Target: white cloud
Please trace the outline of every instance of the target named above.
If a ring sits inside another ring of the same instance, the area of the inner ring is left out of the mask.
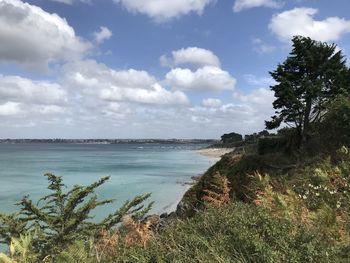
[[[65,68],[67,85],[73,88],[81,88],[83,93],[86,95],[92,95],[91,99],[94,100],[100,99],[101,100],[108,101],[131,102],[144,104],[165,105],[181,105],[189,103],[187,96],[183,92],[177,91],[170,91],[165,89],[157,82],[156,78],[152,76],[145,71],[141,71],[132,69],[126,70],[117,70],[111,69],[102,64],[99,64],[92,60],[87,60],[68,65]]]
[[[272,45],[266,43],[262,40],[259,38],[255,38],[252,40],[253,46],[253,50],[259,54],[268,54],[274,52],[276,49],[276,47]]]
[[[67,94],[65,90],[58,84],[44,81],[33,81],[29,79],[16,76],[4,76],[0,75],[0,101],[11,101],[23,103],[48,105],[51,104],[65,104],[67,101]]]
[[[175,89],[185,90],[206,91],[214,91],[233,90],[237,81],[227,72],[217,67],[210,66],[206,66],[195,71],[191,71],[190,69],[186,69],[176,68],[167,73],[165,78],[166,83]]]
[[[248,94],[236,92],[234,96],[235,101],[229,103],[205,106],[202,101],[202,106],[195,106],[189,109],[189,113],[191,117],[191,121],[199,128],[203,128],[203,133],[214,133],[215,130],[220,130],[221,134],[226,132],[230,132],[234,131],[242,134],[246,134],[258,131],[264,129],[264,121],[270,118],[274,111],[272,105],[274,98],[273,93],[268,89],[259,88],[253,90]]]
[[[220,60],[213,52],[209,50],[196,47],[190,47],[186,48],[183,48],[179,50],[173,51],[172,52],[170,57],[165,55],[161,56],[160,61],[161,65],[166,67],[170,67],[187,64],[199,66],[211,66],[220,67]]]
[[[266,87],[271,86],[275,84],[275,82],[272,77],[263,77],[259,78],[252,74],[245,74],[244,77],[245,81],[249,84],[255,86],[262,87]]]
[[[52,1],[62,3],[71,5],[76,2],[80,2],[88,4],[91,4],[92,2],[92,0],[50,0]]]
[[[13,119],[18,126],[19,124],[19,118],[22,118],[21,122],[35,119],[40,120],[44,120],[43,115],[50,115],[49,119],[53,115],[57,116],[66,112],[68,105],[68,94],[59,84],[45,81],[36,81],[18,76],[4,76],[0,75],[0,115],[2,118],[17,117]]]
[[[100,31],[94,32],[93,34],[96,42],[99,44],[103,43],[106,40],[110,39],[112,36],[112,31],[107,28],[102,26],[101,28],[100,26]]]
[[[16,115],[22,113],[22,110],[20,106],[20,103],[14,102],[10,102],[10,101],[3,104],[0,104],[0,116],[9,116]]]
[[[106,100],[113,101],[127,101],[140,103],[151,104],[159,104],[157,105],[166,104],[185,104],[189,103],[189,102],[185,94],[179,91],[172,92],[167,90],[162,87],[157,83],[150,88],[145,89],[139,88],[138,89],[122,88],[114,86],[105,89],[101,91],[101,98]]]
[[[335,41],[340,39],[343,34],[350,32],[350,21],[343,18],[337,17],[329,17],[323,20],[315,20],[314,17],[317,14],[318,10],[313,8],[309,8],[301,7],[302,8],[297,8],[274,15],[270,21],[269,28],[273,33],[277,35],[280,40],[288,42],[293,36],[297,35],[306,36],[316,40],[323,41]]]
[[[199,14],[199,15],[203,13],[205,7],[210,4],[216,2],[216,0],[153,0],[113,0],[117,3],[119,3],[123,6],[129,11],[135,13],[141,13],[147,15],[153,19],[158,22],[163,22],[184,15],[186,15],[193,12]]]
[[[243,10],[252,8],[261,7],[276,8],[280,8],[283,6],[283,2],[282,2],[278,0],[236,0],[234,5],[233,8],[234,12],[239,12]]]
[[[252,92],[248,94],[244,94],[236,93],[235,92],[234,97],[240,100],[241,102],[246,103],[253,104],[256,106],[256,110],[259,110],[259,106],[268,107],[266,108],[271,108],[272,103],[274,100],[274,94],[270,89],[264,88],[259,88],[252,91]]]
[[[50,62],[65,61],[82,57],[92,45],[76,36],[73,28],[68,25],[67,21],[56,14],[51,14],[36,6],[25,3],[19,0],[0,0],[0,37],[1,41],[0,50],[0,62],[15,62],[25,66],[31,69],[41,70],[46,69]]]
[[[202,100],[202,104],[204,107],[213,108],[219,107],[222,103],[220,99],[209,98]]]

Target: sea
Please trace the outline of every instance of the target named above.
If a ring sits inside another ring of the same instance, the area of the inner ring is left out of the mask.
[[[152,193],[150,201],[155,201],[151,213],[168,213],[175,210],[184,193],[189,189],[192,177],[203,174],[216,161],[200,155],[195,151],[208,145],[202,144],[169,144],[145,143],[139,144],[133,143],[115,144],[31,143],[0,144],[0,213],[11,213],[19,210],[17,204],[24,195],[35,201],[51,192],[47,189],[48,183],[45,173],[51,173],[62,177],[67,191],[74,185],[82,185],[86,186],[105,176],[110,176],[110,179],[96,190],[99,200],[110,199],[116,200],[112,203],[98,208],[92,212],[93,220],[99,220],[113,212],[127,200],[131,199],[137,195],[145,193]]]

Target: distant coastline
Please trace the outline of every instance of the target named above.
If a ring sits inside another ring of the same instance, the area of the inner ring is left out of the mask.
[[[51,143],[74,144],[127,144],[125,143],[132,144],[140,144],[144,143],[145,144],[149,143],[168,144],[210,144],[217,143],[219,140],[209,139],[0,139],[0,143],[9,143],[13,144],[20,143]]]

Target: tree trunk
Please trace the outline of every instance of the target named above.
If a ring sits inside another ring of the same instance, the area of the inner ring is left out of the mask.
[[[312,102],[311,98],[308,98],[306,101],[306,105],[304,117],[303,125],[301,133],[301,141],[302,147],[306,145],[308,138],[309,129],[310,123],[310,117]]]

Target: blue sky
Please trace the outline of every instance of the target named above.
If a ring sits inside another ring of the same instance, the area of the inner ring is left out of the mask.
[[[274,98],[268,87],[273,84],[268,73],[287,57],[291,47],[290,40],[293,35],[302,35],[330,43],[337,43],[347,56],[350,47],[350,2],[346,0],[288,0],[129,0],[0,0],[0,119],[2,126],[0,137],[7,138],[216,138],[226,132],[235,131],[245,134],[263,129],[265,120],[274,113],[271,104]]]

